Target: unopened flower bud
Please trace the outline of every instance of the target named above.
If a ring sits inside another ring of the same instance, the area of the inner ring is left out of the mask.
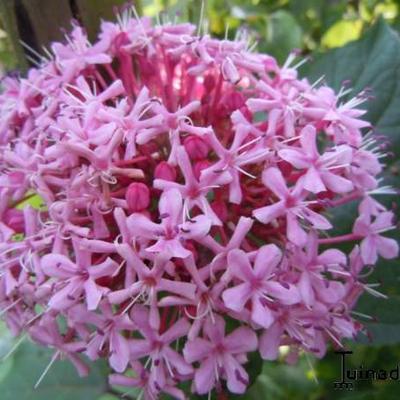
[[[196,178],[196,179],[200,179],[201,171],[209,167],[212,164],[207,160],[200,160],[202,161],[197,161],[194,165],[193,171]]]
[[[177,175],[175,167],[165,161],[162,161],[156,166],[154,174],[155,179],[162,179],[168,181],[175,181]]]
[[[17,209],[8,209],[4,214],[4,223],[13,230],[18,233],[22,233],[24,230],[24,216],[22,211]]]
[[[242,93],[233,92],[231,96],[227,97],[227,101],[226,105],[230,111],[236,110],[244,106],[246,100]]]
[[[237,84],[240,80],[240,75],[235,65],[232,60],[228,57],[223,62],[221,67],[222,73],[225,79],[229,81],[233,84]]]
[[[196,160],[201,160],[206,159],[209,151],[209,147],[207,143],[200,137],[196,136],[188,136],[184,141],[184,146],[187,152],[191,159]]]
[[[130,184],[128,188],[125,196],[128,206],[129,210],[132,212],[139,212],[145,209],[149,206],[150,202],[150,191],[148,187],[143,183],[135,182]]]

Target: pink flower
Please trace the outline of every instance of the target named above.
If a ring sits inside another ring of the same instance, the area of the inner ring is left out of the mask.
[[[318,119],[326,125],[327,132],[333,136],[336,142],[342,143],[346,143],[357,146],[360,144],[361,136],[361,128],[370,127],[370,123],[359,118],[364,115],[367,111],[355,108],[367,100],[361,93],[358,97],[352,99],[346,103],[338,105],[339,98],[330,87],[322,86],[314,92],[305,94],[308,101],[309,100],[309,105],[303,108],[303,115],[309,118]]]
[[[244,393],[249,382],[248,375],[241,364],[247,361],[240,355],[253,351],[257,348],[257,337],[253,331],[248,328],[242,327],[238,328],[225,337],[225,321],[219,315],[214,321],[207,319],[203,327],[204,338],[197,338],[186,343],[183,352],[186,361],[191,363],[196,362],[200,362],[200,367],[195,371],[194,382],[197,393],[204,394],[211,391],[221,377],[225,379],[229,390],[234,393]]]
[[[297,88],[293,87],[287,93],[279,86],[275,88],[267,83],[259,80],[257,87],[263,95],[261,96],[264,98],[252,98],[247,101],[247,105],[252,112],[254,113],[262,111],[267,111],[269,114],[267,135],[273,135],[277,133],[279,124],[283,124],[283,130],[284,136],[289,137],[294,136],[295,130],[295,123],[297,116],[302,108],[300,104],[299,92]]]
[[[155,259],[153,267],[151,269],[134,253],[130,247],[125,244],[117,245],[117,250],[126,262],[128,267],[132,270],[133,276],[137,275],[137,279],[132,278],[126,281],[124,289],[117,290],[108,294],[108,298],[111,304],[120,304],[128,300],[129,304],[124,308],[123,312],[125,312],[141,298],[146,298],[150,307],[149,322],[151,326],[158,328],[160,323],[157,302],[157,296],[159,292],[171,293],[176,295],[185,297],[189,299],[194,299],[196,288],[194,284],[186,282],[180,282],[162,278],[165,260],[161,258]]]
[[[334,248],[326,250],[318,255],[318,242],[316,232],[312,232],[308,236],[304,250],[296,247],[292,248],[292,252],[289,258],[289,264],[301,271],[299,275],[299,279],[296,285],[303,302],[309,308],[314,307],[317,301],[322,301],[327,304],[340,302],[345,294],[344,287],[340,280],[344,277],[349,276],[349,274],[344,267],[348,264],[345,254]],[[337,280],[332,279],[328,283],[322,274],[330,272]]]
[[[124,133],[124,140],[126,143],[126,147],[124,155],[124,159],[127,160],[137,155],[137,137],[140,132],[150,129],[154,129],[154,126],[161,127],[163,119],[161,115],[152,115],[145,119],[146,114],[150,113],[154,106],[149,95],[149,90],[143,86],[132,108],[127,101],[121,101],[115,109],[110,107],[105,109],[103,108],[99,110],[99,116],[105,120],[117,124]]]
[[[261,326],[267,328],[273,323],[274,319],[273,314],[268,306],[276,301],[286,305],[296,304],[301,300],[297,288],[293,285],[279,282],[279,271],[277,268],[282,256],[280,250],[274,245],[265,245],[258,250],[254,263],[253,269],[246,254],[240,250],[233,250],[228,253],[227,261],[231,276],[236,279],[241,283],[224,291],[222,297],[226,307],[237,312],[241,312],[249,300],[251,303],[251,317],[252,321]]]
[[[241,204],[242,196],[240,181],[240,173],[252,177],[254,177],[242,168],[248,164],[260,162],[268,156],[270,150],[260,147],[251,147],[251,141],[247,141],[249,130],[244,124],[238,124],[235,129],[234,139],[230,148],[228,149],[223,146],[213,132],[207,136],[213,149],[219,158],[219,161],[209,168],[202,172],[203,179],[212,179],[210,175],[222,172],[228,172],[232,179],[229,185],[229,201],[236,204]]]
[[[361,245],[361,253],[363,261],[367,264],[376,264],[379,255],[386,259],[390,259],[394,258],[398,255],[399,249],[398,243],[394,239],[381,236],[381,233],[397,228],[393,223],[394,215],[392,212],[386,211],[380,213],[373,222],[372,216],[367,214],[361,214],[356,221],[353,228],[353,233],[363,238]]]
[[[300,132],[300,137],[301,149],[293,147],[281,150],[278,153],[281,158],[290,163],[295,167],[299,169],[306,169],[306,172],[302,180],[304,188],[315,194],[328,189],[335,193],[341,193],[350,191],[354,188],[352,182],[338,174],[342,169],[348,167],[352,160],[352,149],[347,145],[338,146],[330,151],[325,151],[325,154],[320,155],[317,148],[316,137],[316,130],[312,125],[308,125]]]
[[[85,347],[85,341],[68,341],[65,337],[60,334],[57,322],[52,316],[46,316],[41,322],[41,323],[30,328],[30,335],[35,342],[54,349],[55,351],[51,363],[57,359],[63,357],[67,358],[75,367],[80,377],[84,377],[87,376],[89,372],[89,368],[76,353],[80,353],[84,351]],[[44,375],[42,375],[36,385],[40,382]]]
[[[95,265],[91,264],[91,254],[84,250],[79,249],[79,244],[74,240],[74,246],[76,261],[75,263],[64,255],[60,254],[46,254],[41,261],[41,268],[46,275],[58,279],[60,289],[53,295],[49,301],[50,308],[60,310],[67,308],[79,301],[80,297],[83,293],[87,304],[88,310],[92,310],[96,309],[101,299],[109,290],[97,284],[95,280],[105,276],[111,276],[117,272],[118,264],[110,258],[99,264]]]
[[[186,217],[183,213],[183,200],[180,192],[176,189],[171,189],[163,193],[159,203],[159,214],[162,221],[158,224],[153,222],[142,214],[133,214],[128,218],[127,223],[128,227],[133,235],[137,237],[141,237],[157,241],[151,246],[147,247],[146,251],[157,253],[170,257],[176,257],[185,258],[192,253],[182,245],[182,241],[200,238],[206,235],[210,229],[211,223],[209,219],[204,215],[200,215],[185,221]]]
[[[279,199],[277,203],[259,208],[253,211],[254,217],[264,224],[268,224],[275,219],[281,216],[286,216],[286,220],[287,226],[286,230],[288,239],[292,242],[300,246],[305,244],[307,239],[306,234],[299,222],[299,218],[309,223],[313,228],[326,230],[331,228],[332,226],[326,218],[310,209],[311,203],[305,201],[306,195],[304,191],[304,185],[303,180],[299,180],[293,188],[288,189],[283,176],[280,170],[272,167],[264,171],[262,178],[264,185],[270,189]]]
[[[56,57],[56,62],[61,67],[65,81],[68,82],[73,78],[88,65],[99,64],[106,64],[111,63],[112,59],[106,52],[107,49],[100,43],[94,46],[90,44],[86,35],[81,27],[75,26],[71,33],[69,42],[66,46],[60,43],[54,43],[52,46],[52,50]]]
[[[195,206],[199,207],[205,215],[205,216],[209,218],[214,225],[220,225],[221,222],[212,209],[207,200],[207,195],[210,189],[216,188],[231,181],[231,176],[227,171],[214,174],[212,177],[208,176],[203,178],[197,179],[194,174],[193,169],[188,156],[183,146],[180,146],[177,150],[177,158],[178,164],[185,179],[185,183],[184,185],[173,182],[157,179],[154,182],[154,187],[163,190],[174,188],[179,190],[184,200],[184,214],[186,219],[189,214],[190,210]]]
[[[192,374],[193,370],[192,366],[184,360],[182,356],[176,351],[172,349],[170,345],[178,339],[186,335],[190,326],[189,322],[185,319],[180,319],[173,324],[173,326],[161,334],[152,328],[148,323],[148,313],[146,309],[139,306],[135,306],[132,311],[132,319],[138,327],[143,339],[131,339],[129,343],[131,360],[137,360],[144,357],[149,357],[151,365],[149,380],[150,386],[156,390],[161,388],[166,384],[168,377],[183,376]]]
[[[140,388],[143,390],[145,400],[152,400],[158,397],[161,391],[170,395],[179,400],[185,400],[186,398],[183,392],[175,386],[175,383],[172,378],[166,380],[163,386],[160,386],[160,383],[149,380],[151,376],[146,368],[138,361],[132,361],[130,364],[135,375],[131,377],[121,374],[111,374],[109,377],[109,383],[112,385],[121,386],[131,388],[131,387]]]
[[[77,322],[83,325],[90,323],[96,327],[96,331],[89,335],[89,339],[87,343],[86,353],[91,360],[95,360],[99,358],[102,351],[107,347],[110,353],[109,364],[116,372],[124,372],[129,362],[129,349],[128,340],[122,334],[123,330],[130,329],[135,329],[135,326],[130,319],[127,314],[117,315],[113,315],[112,308],[110,304],[102,302],[99,307],[101,314],[91,313],[87,311],[84,307],[77,306],[70,309],[69,314],[71,320],[75,322],[75,326],[77,329]]]

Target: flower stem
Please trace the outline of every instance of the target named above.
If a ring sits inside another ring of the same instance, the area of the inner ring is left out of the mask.
[[[359,240],[363,238],[362,236],[351,233],[352,234],[347,234],[329,238],[321,239],[317,240],[319,244],[335,244],[350,241],[354,241]]]

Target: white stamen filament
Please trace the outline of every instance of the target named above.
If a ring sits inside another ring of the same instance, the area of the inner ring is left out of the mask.
[[[60,351],[59,350],[55,352],[46,368],[45,369],[42,374],[39,378],[34,387],[34,389],[38,389],[37,388],[40,384],[50,369],[51,367],[59,356],[60,355]]]
[[[27,337],[28,333],[26,333],[24,334],[18,338],[18,339],[7,353],[2,357],[0,361],[3,362],[9,358],[18,348],[24,340]]]
[[[363,285],[364,289],[370,294],[375,297],[386,299],[389,297],[380,292],[372,288],[373,287],[379,286],[379,284],[365,284],[367,285]]]

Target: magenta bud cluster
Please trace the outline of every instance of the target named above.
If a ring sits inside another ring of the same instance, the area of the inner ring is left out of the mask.
[[[381,258],[395,258],[399,245],[385,233],[395,227],[392,214],[376,198],[394,190],[380,184],[384,157],[381,139],[374,134],[360,106],[367,98],[362,93],[349,100],[347,88],[337,93],[322,81],[312,82],[299,77],[294,52],[281,67],[272,56],[253,52],[247,36],[240,33],[234,42],[196,34],[196,28],[189,24],[153,25],[149,18],[135,19],[127,11],[119,16],[118,23],[103,22],[98,40],[91,45],[83,28],[75,25],[64,43],[53,43],[49,54],[24,76],[3,78],[0,100],[0,313],[15,336],[25,332],[33,341],[54,349],[54,358],[69,358],[81,376],[88,372],[87,360],[106,359],[110,367],[110,384],[141,388],[146,399],[156,399],[162,392],[184,400],[181,383],[189,381],[192,393],[225,392],[244,393],[249,384],[248,355],[255,351],[265,360],[277,359],[281,345],[289,349],[287,356],[291,362],[304,352],[323,358],[329,343],[338,348],[344,338],[353,338],[364,328],[353,308],[362,292],[384,296],[362,278]],[[335,236],[335,208],[357,201],[358,209],[349,232]],[[351,244],[351,252],[342,251],[341,243]]]

